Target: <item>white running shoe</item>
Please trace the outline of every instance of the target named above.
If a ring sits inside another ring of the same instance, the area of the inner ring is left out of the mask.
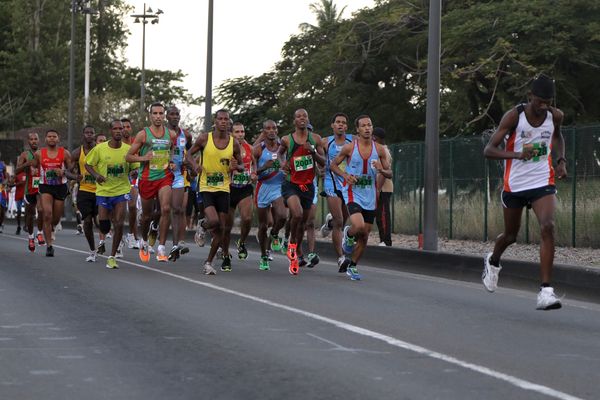
[[[155,254],[155,251],[153,247],[148,245],[148,250],[150,254]]]
[[[112,234],[109,230],[109,233],[106,234],[105,238],[108,239],[112,238]]]
[[[57,225],[55,227],[55,231],[58,232],[62,230],[63,229],[62,225],[63,224],[59,221]]]
[[[562,306],[560,299],[556,297],[553,287],[542,287],[539,292],[537,296],[537,304],[536,309],[541,310],[547,310],[560,309]]]
[[[378,245],[378,246],[383,247],[387,246],[386,245],[386,243],[384,242],[380,242]]]
[[[211,263],[207,261],[208,262],[205,262],[203,269],[203,273],[207,275],[216,275],[216,270],[212,267]]]
[[[194,236],[194,239],[196,243],[199,247],[204,247],[205,245],[206,230],[202,227],[202,223],[204,222],[204,219],[200,219],[199,223],[198,221],[196,232]]]
[[[485,287],[488,292],[493,292],[497,289],[497,285],[499,276],[499,273],[502,268],[500,265],[496,267],[490,264],[490,259],[492,255],[492,251],[484,257],[484,269],[482,275],[482,280]]]
[[[115,256],[115,258],[123,258],[123,253],[124,241],[121,241],[117,249]]]
[[[86,262],[96,262],[96,259],[97,255],[96,251],[92,251],[88,257],[86,258]]]
[[[321,226],[320,231],[320,232],[323,238],[328,237],[332,230],[331,225],[330,227],[331,222],[333,219],[332,213],[328,213],[325,219],[325,223]]]
[[[136,241],[134,235],[130,233],[128,233],[125,240],[126,240],[127,246],[130,249],[134,249],[136,244]]]

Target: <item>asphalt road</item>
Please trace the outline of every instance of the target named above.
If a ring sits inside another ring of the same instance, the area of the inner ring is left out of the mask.
[[[598,399],[600,386],[600,305],[565,299],[563,310],[535,311],[535,293],[503,288],[489,295],[481,285],[400,272],[386,267],[360,266],[365,279],[355,283],[338,273],[334,260],[324,260],[314,270],[302,269],[299,276],[290,276],[283,255],[277,255],[270,272],[258,271],[258,255],[252,251],[247,261],[234,260],[233,271],[205,277],[200,270],[207,250],[196,247],[176,263],[140,263],[136,253],[127,250],[118,270],[106,270],[103,257],[93,264],[85,262],[84,239],[69,229],[58,233],[54,259],[44,257],[45,247],[29,254],[24,236],[0,235],[0,399],[405,399]]]

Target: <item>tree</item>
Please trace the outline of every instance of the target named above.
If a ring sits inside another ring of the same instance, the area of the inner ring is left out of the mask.
[[[312,30],[325,29],[339,23],[342,19],[342,15],[346,8],[345,6],[338,12],[337,7],[332,0],[320,0],[320,3],[312,3],[308,6],[316,17],[317,21],[317,26],[307,23],[300,24],[299,28],[304,32]]]

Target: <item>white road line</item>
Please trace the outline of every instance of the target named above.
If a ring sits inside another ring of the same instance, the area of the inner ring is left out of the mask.
[[[334,326],[340,329],[387,343],[395,347],[410,351],[452,364],[508,383],[519,388],[562,400],[583,400],[583,399],[560,391],[491,369],[487,367],[461,360],[452,356],[441,353],[374,331],[307,311],[223,287],[213,284],[200,281],[126,260],[120,259],[119,263],[128,264],[146,270],[158,273],[190,283],[249,300],[293,313]],[[55,247],[79,253],[87,253],[83,251],[62,246],[55,245]]]

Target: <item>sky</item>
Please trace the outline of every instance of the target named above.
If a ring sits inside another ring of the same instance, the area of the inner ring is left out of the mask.
[[[304,22],[315,24],[316,20],[308,5],[320,0],[214,0],[213,84],[213,91],[223,80],[248,75],[256,76],[268,71],[281,57],[281,48],[290,36],[300,32],[299,25]],[[146,24],[145,69],[182,70],[187,76],[182,84],[195,96],[205,95],[208,0],[147,0],[146,6],[156,12],[157,8],[163,11],[158,24]],[[142,68],[142,24],[134,24],[134,18],[126,17],[130,34],[125,54],[128,65]],[[338,11],[347,6],[342,17],[349,18],[353,12],[362,8],[374,6],[375,0],[336,0]],[[204,115],[203,106],[182,110],[184,119]],[[144,1],[130,0],[127,2],[134,7],[132,14],[142,14]]]

